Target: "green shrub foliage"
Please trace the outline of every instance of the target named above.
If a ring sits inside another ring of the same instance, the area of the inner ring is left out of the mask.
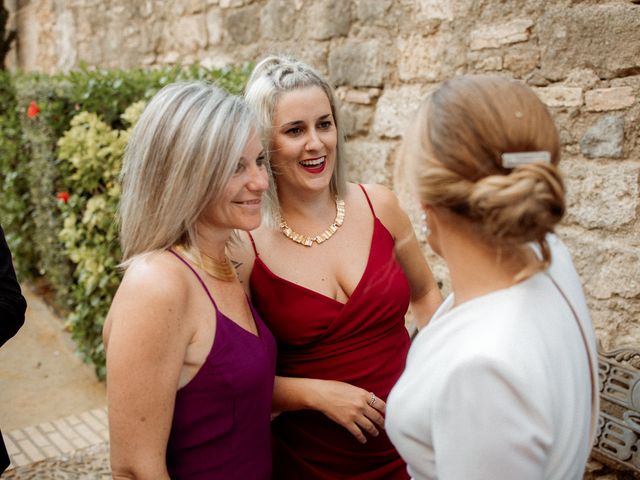
[[[73,336],[77,340],[82,353],[93,361],[100,377],[104,376],[104,350],[101,337],[102,327],[113,296],[120,280],[117,267],[120,257],[116,213],[120,192],[118,180],[129,130],[116,130],[101,120],[96,113],[81,112],[71,120],[71,127],[58,142],[58,158],[69,164],[69,174],[65,179],[63,196],[68,200],[59,203],[64,225],[58,236],[64,243],[65,251],[75,266],[74,281],[71,292],[73,309],[68,320]],[[141,112],[145,102],[139,102],[132,105],[121,117],[131,124],[135,123]]]
[[[242,67],[210,70],[199,67],[120,71],[82,69],[62,75],[22,74],[0,74],[0,105],[4,114],[0,117],[0,166],[1,170],[0,217],[21,274],[26,278],[43,277],[54,292],[57,305],[67,316],[67,324],[84,359],[92,361],[100,378],[105,376],[105,359],[101,333],[105,318],[121,277],[117,266],[121,260],[116,217],[120,193],[118,179],[125,147],[131,128],[139,116],[147,100],[166,84],[179,80],[200,79],[214,82],[233,93],[241,93],[250,71],[250,64]]]
[[[7,72],[0,69],[0,128],[0,221],[14,257],[14,264],[19,278],[28,278],[36,272],[28,270],[34,267],[36,263],[32,255],[31,239],[33,238],[33,223],[29,221],[32,215],[32,207],[29,198],[29,184],[27,180],[27,174],[29,165],[24,150],[22,139],[22,131],[14,78]]]

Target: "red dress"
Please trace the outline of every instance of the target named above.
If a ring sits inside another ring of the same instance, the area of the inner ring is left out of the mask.
[[[276,374],[280,376],[336,380],[351,384],[373,392],[385,401],[391,389],[403,371],[410,340],[403,321],[411,298],[408,282],[394,256],[394,239],[377,217],[367,195],[373,216],[374,226],[367,266],[359,283],[346,304],[277,276],[261,260],[255,245],[256,259],[250,278],[253,302],[261,317],[275,336],[278,346]],[[272,422],[273,478],[278,480],[321,479],[407,479],[406,466],[382,429],[376,438],[367,435],[367,444],[360,444],[350,432],[318,411],[303,410],[282,413]]]

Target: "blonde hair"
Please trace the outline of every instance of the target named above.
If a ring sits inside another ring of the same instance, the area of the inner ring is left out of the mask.
[[[121,175],[122,193],[119,210],[120,222],[120,238],[125,268],[138,255],[166,249],[179,243],[196,246],[196,223],[207,205],[218,200],[236,168],[245,147],[255,129],[255,118],[243,101],[210,84],[198,81],[174,83],[163,88],[149,102],[133,130],[126,149]]]
[[[417,193],[423,205],[442,206],[470,220],[482,237],[500,249],[511,250],[532,241],[539,245],[542,258],[540,264],[526,271],[527,275],[546,268],[550,261],[550,253],[545,237],[563,217],[565,210],[564,185],[557,166],[560,159],[560,146],[558,134],[549,112],[533,91],[521,82],[503,77],[484,75],[465,75],[446,82],[431,94],[420,107],[412,138],[408,140],[405,152],[411,156]],[[503,168],[501,155],[506,152],[549,151],[551,161],[527,163],[512,169]]]
[[[273,124],[273,119],[279,98],[282,94],[295,90],[315,86],[323,90],[329,101],[337,132],[336,161],[330,184],[331,191],[336,195],[344,195],[346,188],[345,168],[343,159],[344,151],[344,137],[335,97],[332,88],[324,78],[312,67],[290,56],[284,55],[271,55],[260,61],[253,70],[245,90],[245,99],[248,104],[256,113],[263,132],[264,143],[269,146]],[[267,214],[265,219],[272,227],[276,225],[280,209],[276,185],[272,174],[270,176],[270,184],[265,201]],[[274,153],[267,148],[269,157]]]

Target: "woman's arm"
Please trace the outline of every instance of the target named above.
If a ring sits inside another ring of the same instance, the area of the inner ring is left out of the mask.
[[[185,328],[184,307],[181,297],[186,297],[185,287],[157,268],[144,264],[134,264],[127,272],[115,296],[105,324],[104,337],[107,356],[107,391],[109,418],[111,464],[114,478],[141,479],[169,479],[165,456],[179,379],[191,333]]]
[[[345,428],[361,443],[367,443],[365,432],[375,437],[379,433],[377,428],[384,428],[384,417],[386,405],[382,399],[376,398],[373,406],[369,405],[371,398],[371,393],[361,388],[343,382],[328,380],[282,377],[277,376],[275,380],[272,410],[277,411],[287,411],[309,409],[320,411],[332,420]]]
[[[411,292],[411,310],[419,329],[426,325],[443,300],[437,284],[422,252],[409,217],[401,208],[395,194],[387,188],[381,185],[366,185],[365,188],[370,197],[379,218],[395,239],[395,249],[396,257],[408,280]]]

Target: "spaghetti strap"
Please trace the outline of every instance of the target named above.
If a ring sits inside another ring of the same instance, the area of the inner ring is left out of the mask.
[[[363,185],[362,184],[358,184],[359,188],[360,187],[364,194],[371,211],[374,217],[376,217],[375,211],[373,207],[369,197]]]
[[[250,239],[254,252],[256,257],[260,257],[259,256],[253,237],[249,231],[245,232],[247,233]]]
[[[167,250],[175,256],[192,271],[204,289],[207,295],[211,301],[217,313],[218,312],[218,308],[216,303],[204,282],[200,276],[192,266],[184,259],[174,251],[171,249]]]

